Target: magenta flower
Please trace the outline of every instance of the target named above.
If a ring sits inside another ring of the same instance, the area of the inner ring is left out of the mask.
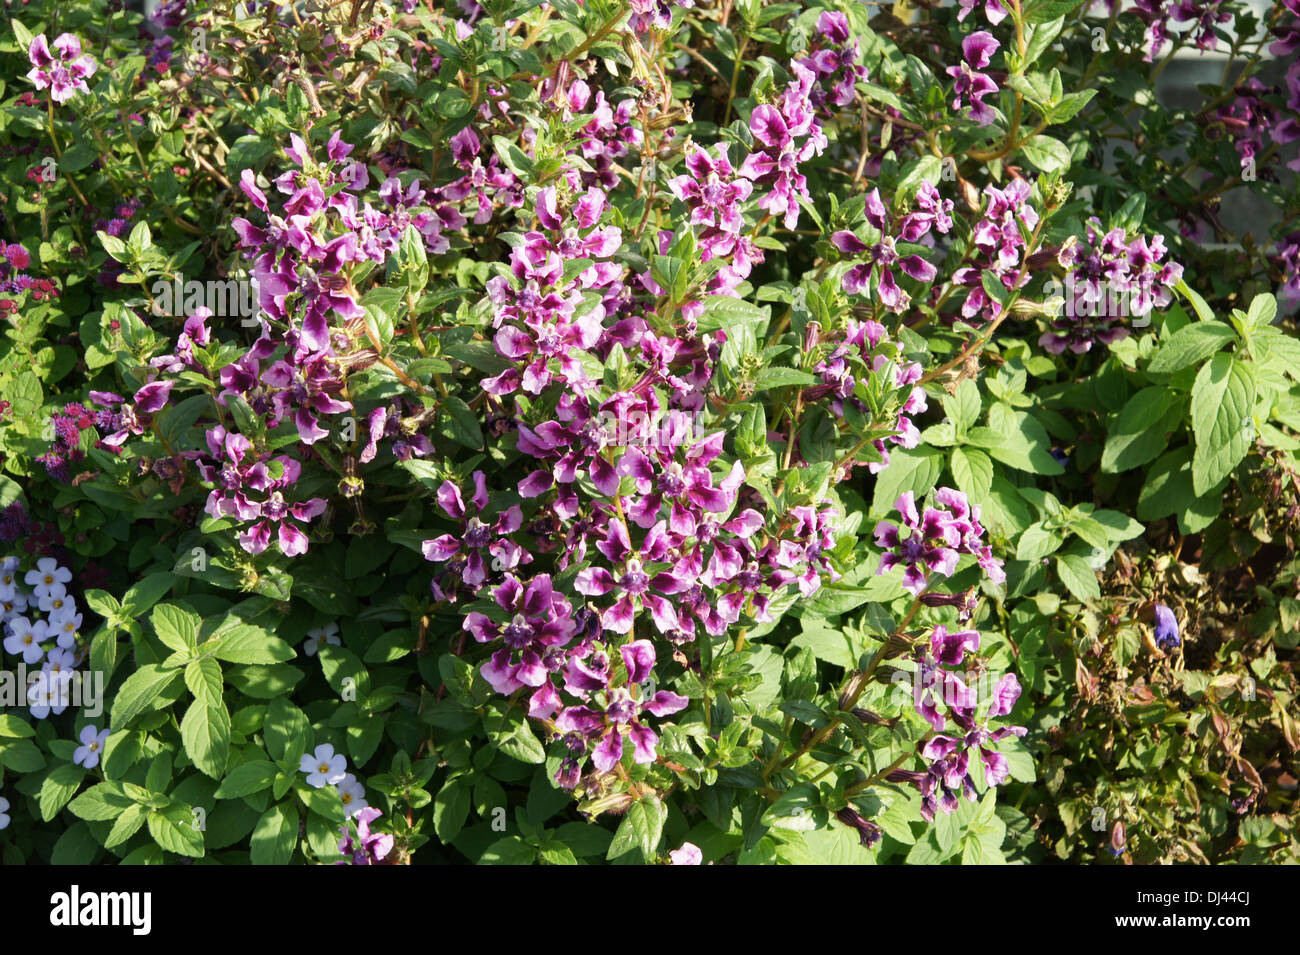
[[[370,826],[383,815],[380,810],[368,807],[358,812],[355,818],[357,834],[355,840],[346,825],[341,829],[342,837],[338,847],[340,852],[350,857],[348,861],[337,864],[376,865],[381,863],[394,848],[394,837],[389,834],[372,832]]]
[[[865,214],[867,221],[879,237],[872,245],[865,242],[852,232],[839,230],[832,235],[832,242],[843,254],[855,256],[865,254],[866,261],[851,268],[843,277],[842,286],[849,294],[868,294],[873,273],[876,278],[877,296],[890,311],[900,312],[907,307],[909,296],[896,283],[893,271],[895,267],[919,282],[932,282],[937,273],[937,269],[918,254],[899,256],[895,236],[890,234],[888,213],[880,197],[878,189],[873,188],[866,198]],[[939,220],[931,215],[908,216],[899,222],[899,238],[911,242],[930,232],[931,224]]]
[[[884,573],[896,566],[904,566],[903,586],[917,596],[926,589],[928,572],[934,572],[951,577],[962,554],[975,555],[979,564],[995,583],[1006,580],[1001,561],[992,556],[991,548],[981,542],[984,530],[979,521],[978,505],[970,505],[964,493],[950,488],[939,488],[934,499],[942,507],[926,507],[923,515],[918,514],[913,492],[904,492],[894,503],[909,534],[904,538],[899,527],[889,522],[880,522],[875,529],[875,541],[887,551],[882,556],[878,573]]]
[[[27,75],[38,90],[50,89],[53,100],[61,105],[78,92],[90,92],[85,80],[96,72],[97,64],[89,54],[83,54],[80,41],[77,37],[65,32],[55,39],[53,46],[57,54],[57,59],[51,52],[44,33],[34,37],[29,46],[29,59],[33,66]]]
[[[960,109],[965,105],[969,106],[968,115],[980,125],[988,125],[995,117],[994,110],[983,102],[983,98],[999,91],[996,83],[987,75],[979,71],[986,68],[1001,44],[988,31],[977,31],[964,38],[962,44],[964,63],[947,68],[947,73],[955,79],[953,109]]]
[[[459,579],[475,590],[487,579],[489,567],[482,556],[485,551],[493,560],[491,570],[508,570],[532,561],[532,556],[508,538],[522,526],[522,514],[518,505],[511,506],[490,525],[481,520],[481,513],[488,503],[485,474],[476,470],[472,477],[476,490],[471,500],[476,513],[469,514],[459,488],[450,481],[444,481],[437,493],[438,503],[445,513],[462,524],[461,535],[446,534],[423,542],[423,553],[426,560],[443,563],[451,562],[447,577]],[[436,578],[431,586],[436,597],[446,598]]]
[[[598,772],[610,772],[622,759],[624,736],[632,740],[636,764],[651,763],[655,758],[659,736],[643,722],[645,712],[657,717],[667,716],[685,709],[689,702],[687,698],[662,689],[647,697],[638,690],[651,677],[656,660],[655,646],[648,640],[636,640],[621,647],[620,652],[627,675],[626,684],[614,685],[618,675],[601,653],[593,662],[597,665],[591,668],[575,658],[570,667],[571,676],[566,688],[575,693],[590,697],[588,704],[567,707],[556,719],[557,730],[569,735],[584,751],[593,741],[592,762]]]

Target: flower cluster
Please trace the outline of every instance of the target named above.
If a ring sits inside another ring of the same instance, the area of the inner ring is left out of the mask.
[[[980,507],[970,503],[963,492],[941,486],[934,495],[935,506],[927,506],[922,514],[918,511],[913,491],[902,493],[894,504],[902,519],[902,528],[887,520],[877,524],[874,534],[877,545],[884,549],[877,573],[884,573],[898,566],[904,567],[903,586],[918,596],[928,588],[928,573],[934,572],[946,577],[952,576],[962,555],[974,555],[979,565],[994,583],[1006,581],[1002,562],[992,555],[991,546],[982,542],[984,529],[980,522]]]
[[[1001,189],[991,184],[983,190],[987,200],[982,219],[974,226],[970,258],[975,263],[956,270],[953,277],[955,284],[970,288],[961,310],[962,316],[968,320],[980,314],[986,320],[995,320],[1001,309],[999,303],[988,294],[983,286],[983,275],[988,272],[1008,290],[1020,288],[1030,280],[1030,273],[1023,260],[1028,237],[1040,222],[1038,213],[1028,201],[1031,187],[1024,179],[1014,179]]]
[[[78,639],[83,618],[66,586],[72,581],[72,572],[51,557],[41,557],[22,579],[28,589],[19,584],[20,558],[10,556],[0,560],[0,631],[4,636],[4,651],[20,659],[26,667],[41,666],[25,688],[27,707],[36,720],[63,713],[72,701],[71,685],[79,662]]]
[[[746,234],[742,207],[753,191],[753,183],[748,179],[737,175],[728,158],[725,145],[719,143],[714,154],[698,147],[692,148],[685,161],[687,172],[669,180],[668,185],[676,197],[684,202],[689,212],[689,224],[701,227],[696,239],[703,263],[717,258],[725,261],[707,290],[711,294],[732,294],[737,286],[749,275],[752,267],[764,261],[763,253]],[[666,233],[661,244],[661,251],[667,251],[674,237],[674,233]],[[661,295],[663,291],[649,279],[646,286]]]
[[[818,75],[818,87],[810,91],[810,101],[824,114],[829,115],[828,103],[835,107],[845,107],[855,99],[855,83],[869,79],[869,71],[859,63],[860,49],[858,41],[852,37],[847,17],[842,13],[834,11],[823,11],[818,18],[816,26],[817,34],[807,55],[796,62]],[[823,84],[832,88],[829,94],[822,89]]]
[[[367,807],[357,812],[355,820],[356,838],[354,839],[346,824],[341,831],[342,836],[338,848],[348,858],[336,864],[369,865],[382,864],[394,848],[394,837],[390,834],[373,832],[370,827],[382,814],[378,809]]]
[[[992,731],[987,721],[1009,714],[1021,694],[1021,687],[1015,675],[1008,673],[1001,678],[992,693],[992,703],[980,720],[974,693],[958,698],[948,709],[947,717],[953,724],[953,733],[936,733],[923,745],[922,756],[929,764],[924,772],[896,771],[888,777],[892,781],[914,783],[922,795],[921,817],[932,821],[937,808],[948,814],[957,809],[959,790],[973,802],[979,797],[970,773],[972,753],[976,753],[983,766],[986,784],[991,787],[999,785],[1010,775],[1007,757],[991,746],[1010,736],[1023,737],[1027,731],[1024,726],[1005,726]],[[956,676],[945,671],[949,679],[956,680]]]
[[[832,411],[843,418],[846,403],[865,415],[868,409],[866,402],[855,394],[861,381],[873,374],[885,374],[892,366],[894,387],[905,391],[895,422],[895,433],[887,438],[874,439],[873,444],[881,459],[867,463],[870,473],[879,473],[890,464],[889,444],[913,449],[919,443],[920,433],[911,418],[925,411],[929,405],[925,391],[919,383],[922,373],[920,363],[903,360],[901,344],[891,339],[883,325],[874,320],[860,321],[849,319],[841,339],[828,341],[832,348],[814,367],[824,384],[808,391],[806,397],[813,400],[828,394]]]
[[[50,89],[53,101],[61,104],[68,101],[77,92],[90,92],[86,79],[94,75],[98,67],[93,57],[83,53],[80,40],[70,33],[63,33],[54,40],[52,53],[45,34],[41,33],[31,41],[28,52],[32,68],[27,75],[38,90]]]
[[[308,540],[300,525],[306,525],[325,511],[328,502],[318,497],[296,502],[287,501],[285,494],[298,480],[303,466],[295,459],[284,455],[272,456],[269,452],[255,453],[252,444],[244,435],[229,431],[218,425],[206,433],[208,449],[215,463],[200,463],[197,468],[203,480],[214,485],[204,509],[212,517],[233,517],[242,522],[253,522],[239,533],[240,545],[250,554],[262,553],[270,545],[273,531],[281,553],[294,556],[307,552]]]
[[[58,295],[58,288],[51,280],[34,277],[22,271],[30,267],[31,257],[25,247],[18,243],[0,243],[0,293],[14,295],[30,292],[33,300],[40,301]],[[16,311],[18,303],[8,298],[0,300],[0,315],[7,315]]]
[[[918,282],[927,283],[934,281],[937,269],[918,254],[899,255],[897,241],[916,243],[929,234],[933,226],[942,234],[951,227],[951,200],[943,200],[933,185],[926,181],[916,195],[917,210],[909,213],[891,226],[890,217],[876,188],[866,196],[865,218],[872,231],[867,242],[851,231],[837,231],[832,236],[832,242],[842,254],[856,256],[865,254],[865,262],[854,266],[842,278],[842,287],[850,294],[869,294],[874,273],[876,296],[890,311],[901,312],[907,308],[911,297],[897,285],[893,271],[895,267]]]
[[[102,420],[103,412],[91,412],[83,404],[74,402],[66,404],[61,412],[54,414],[50,420],[51,445],[46,453],[36,458],[46,469],[51,478],[62,483],[70,483],[72,479],[70,466],[82,460],[86,454],[81,446],[83,432],[90,431],[95,442],[99,443],[96,421]]]
[[[1265,138],[1278,139],[1273,129],[1277,121],[1277,110],[1264,98],[1273,91],[1253,76],[1235,87],[1232,99],[1218,108],[1214,115],[1214,122],[1226,130],[1239,157],[1241,166],[1245,168],[1252,165],[1257,155],[1266,145]]]
[[[1084,240],[1068,243],[1058,254],[1058,261],[1067,268],[1067,295],[1064,314],[1052,320],[1049,330],[1040,337],[1039,344],[1053,354],[1063,354],[1067,349],[1077,354],[1089,351],[1095,343],[1110,343],[1128,337],[1129,331],[1124,319],[1148,316],[1154,308],[1163,308],[1172,301],[1172,289],[1182,277],[1183,269],[1177,262],[1165,261],[1167,253],[1163,236],[1158,234],[1150,239],[1139,234],[1131,238],[1125,230],[1117,227],[1104,232],[1100,220],[1093,218],[1087,222]]]
[[[1294,231],[1283,237],[1278,243],[1275,260],[1282,273],[1281,293],[1291,300],[1300,300],[1300,231]]]
[[[981,71],[987,67],[1001,44],[988,31],[976,31],[962,40],[963,62],[947,68],[947,73],[955,80],[952,107],[956,111],[966,107],[968,116],[980,125],[987,125],[996,117],[993,109],[982,101],[984,97],[995,94],[998,90],[997,84],[986,74]],[[996,5],[996,0],[992,0],[991,6]]]
[[[799,166],[824,150],[828,142],[818,120],[816,107],[810,97],[817,80],[817,74],[795,60],[789,66],[795,77],[784,89],[777,103],[759,105],[750,113],[749,126],[758,147],[747,157],[739,172],[767,191],[759,201],[759,207],[772,216],[781,216],[786,229],[795,229],[800,215],[799,199],[810,201],[806,178],[799,170]]]

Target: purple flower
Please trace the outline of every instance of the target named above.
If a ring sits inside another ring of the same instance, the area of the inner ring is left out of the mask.
[[[493,597],[499,607],[512,615],[508,622],[498,623],[480,611],[467,614],[461,626],[479,642],[499,644],[492,656],[480,669],[484,677],[498,693],[508,695],[525,686],[533,690],[529,707],[529,716],[548,719],[560,708],[560,699],[551,681],[551,676],[562,671],[568,662],[562,647],[569,643],[578,631],[570,601],[553,589],[550,575],[539,575],[524,585],[513,575],[506,575],[504,582],[494,589]]]
[[[1075,354],[1086,353],[1097,342],[1108,344],[1128,336],[1129,330],[1123,323],[1126,317],[1142,317],[1172,301],[1172,288],[1182,276],[1182,266],[1174,262],[1162,262],[1167,252],[1162,235],[1149,240],[1139,235],[1130,241],[1123,229],[1113,229],[1103,234],[1100,221],[1093,217],[1088,223],[1085,240],[1065,246],[1056,258],[1067,268],[1065,314],[1052,320],[1049,330],[1040,337],[1039,344],[1054,354],[1063,354],[1067,348]]]
[[[904,565],[903,586],[917,596],[927,588],[927,572],[936,572],[948,578],[953,575],[961,554],[975,555],[979,564],[994,583],[1006,580],[1001,561],[992,556],[991,548],[980,541],[985,529],[979,524],[979,505],[970,505],[964,493],[950,488],[939,488],[934,499],[941,507],[926,507],[923,515],[918,514],[913,492],[904,492],[894,503],[909,534],[904,539],[897,526],[889,522],[880,522],[874,531],[877,544],[887,550],[882,556],[878,573],[883,573],[897,566]]]
[[[1171,609],[1165,605],[1157,603],[1155,607],[1155,642],[1160,649],[1166,652],[1171,652],[1182,644],[1177,618]]]
[[[983,0],[983,8],[989,23],[995,26],[1002,22],[1009,15],[999,0]],[[980,0],[959,0],[960,9],[957,17],[958,21],[962,21],[980,4]]]
[[[953,282],[971,288],[961,310],[964,318],[971,319],[982,312],[986,321],[996,318],[1001,307],[983,288],[983,272],[989,272],[1009,290],[1021,287],[1029,281],[1030,273],[1022,261],[1028,235],[1038,224],[1039,216],[1028,200],[1031,188],[1027,181],[1016,179],[1001,190],[991,184],[984,189],[988,201],[983,217],[975,226],[972,236],[974,264],[959,269],[954,273]]]
[[[918,254],[899,256],[895,236],[890,233],[888,214],[877,189],[873,188],[866,198],[865,213],[867,221],[877,234],[874,244],[869,244],[850,231],[837,231],[832,236],[832,242],[845,255],[857,256],[865,253],[866,261],[850,269],[843,277],[842,286],[849,294],[868,294],[873,273],[876,277],[877,296],[890,311],[900,312],[906,309],[910,298],[896,283],[893,271],[895,267],[919,282],[927,283],[934,280],[937,269]],[[913,242],[928,233],[936,219],[931,215],[906,216],[898,225],[898,236],[905,241]]]
[[[80,40],[70,33],[64,33],[56,38],[53,45],[58,59],[50,51],[45,34],[34,37],[29,46],[29,59],[33,66],[27,75],[38,90],[51,89],[51,95],[56,103],[64,103],[78,92],[90,92],[85,80],[97,71],[97,63],[88,53],[83,55]]]
[[[979,71],[986,68],[1001,44],[987,31],[977,31],[964,38],[962,44],[964,63],[947,68],[947,73],[955,79],[953,109],[960,109],[965,105],[969,105],[968,115],[980,125],[987,125],[996,117],[993,109],[983,102],[983,98],[999,91],[996,83],[987,75]],[[990,0],[990,6],[996,6],[996,0]]]
[[[750,117],[750,129],[759,148],[748,156],[739,173],[770,190],[758,203],[770,215],[782,215],[786,229],[796,228],[800,212],[798,198],[810,200],[806,179],[798,170],[799,165],[825,150],[827,140],[815,117],[815,108],[808,97],[817,76],[798,62],[789,64],[796,78],[786,88],[777,105],[763,104],[754,109]]]
[[[474,506],[475,513],[469,513],[458,487],[450,481],[444,481],[437,491],[437,501],[444,512],[462,525],[460,535],[445,534],[423,542],[423,553],[426,560],[443,563],[452,562],[447,577],[461,580],[472,589],[476,589],[487,579],[489,568],[483,557],[485,551],[492,559],[492,570],[509,570],[532,561],[532,556],[508,538],[522,527],[522,514],[519,505],[509,507],[491,524],[484,523],[480,515],[489,502],[484,472],[475,471],[472,478],[476,489],[470,501]],[[447,599],[436,578],[430,587],[439,599]]]
[[[647,640],[636,640],[621,647],[620,652],[627,678],[626,684],[617,683],[617,673],[602,653],[595,656],[591,667],[576,658],[571,661],[566,689],[587,699],[586,705],[568,706],[556,719],[556,727],[562,733],[570,735],[583,752],[592,744],[592,763],[598,772],[610,772],[622,758],[625,737],[633,743],[635,763],[643,764],[655,760],[658,735],[643,722],[645,712],[660,718],[686,709],[688,698],[662,689],[647,697],[639,688],[652,675],[656,657],[654,646]]]
[[[389,834],[372,832],[370,827],[383,813],[379,810],[368,806],[355,816],[356,830],[355,840],[346,825],[341,829],[342,837],[338,847],[340,852],[350,857],[350,865],[376,865],[381,863],[394,848],[394,837]]]

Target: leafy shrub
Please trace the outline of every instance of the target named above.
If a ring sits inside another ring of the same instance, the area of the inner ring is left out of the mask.
[[[1243,5],[1004,0],[872,11],[862,3],[660,2],[221,4],[172,0],[145,18],[109,0],[72,7],[36,0],[11,11],[0,126],[4,158],[0,458],[4,680],[0,685],[0,843],[5,863],[210,860],[225,863],[1295,861],[1297,568],[1300,348],[1290,310],[1300,294],[1300,115],[1300,9],[1287,0],[1262,19]],[[1185,107],[1153,94],[1154,81],[1184,50],[1229,50],[1224,75]]]

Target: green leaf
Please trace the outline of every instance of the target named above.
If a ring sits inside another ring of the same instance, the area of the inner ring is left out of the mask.
[[[1185,276],[1176,283],[1175,288],[1191,304],[1199,319],[1203,322],[1214,322],[1214,314],[1202,296],[1189,286]]]
[[[72,800],[68,807],[72,813],[81,819],[89,821],[105,821],[117,818],[124,810],[135,804],[133,800],[124,794],[116,783],[104,782],[95,785]]]
[[[219,663],[209,656],[189,662],[185,670],[185,681],[195,699],[213,705],[221,704],[223,697],[222,690],[223,684],[222,671]]]
[[[460,833],[468,816],[471,806],[471,786],[459,777],[447,781],[434,799],[433,814],[435,834],[442,843],[450,843]]]
[[[536,736],[523,713],[517,709],[510,709],[499,718],[488,717],[488,737],[495,746],[507,755],[526,763],[535,764],[544,763],[546,756],[545,749]]]
[[[1068,169],[1071,162],[1071,152],[1066,144],[1054,138],[1039,134],[1022,144],[1020,148],[1027,160],[1043,171],[1049,173]]]
[[[287,643],[262,628],[248,624],[239,624],[204,645],[203,649],[220,660],[238,664],[271,664],[283,662],[295,658],[295,652]]]
[[[150,812],[148,818],[148,830],[159,846],[166,851],[193,858],[198,858],[204,856],[204,844],[203,833],[191,808],[182,804],[175,803],[165,808]]]
[[[145,806],[133,803],[116,817],[113,825],[104,840],[105,848],[112,848],[125,842],[135,835],[145,823],[149,811]]]
[[[187,655],[196,648],[198,633],[202,622],[200,617],[193,612],[172,604],[160,604],[153,609],[150,620],[159,639],[172,650]]]
[[[77,765],[65,763],[57,766],[52,770],[42,783],[38,799],[41,818],[47,822],[51,821],[66,804],[70,801],[85,777],[85,770]]]
[[[153,702],[181,676],[180,670],[166,670],[155,664],[148,664],[141,667],[126,680],[119,689],[112,705],[111,724],[114,728],[121,728],[137,716],[152,708]]]
[[[1100,589],[1096,574],[1083,557],[1075,554],[1061,554],[1055,560],[1057,573],[1071,594],[1080,600],[1086,602],[1100,597]]]
[[[986,449],[992,457],[1014,468],[1043,475],[1055,475],[1063,473],[1064,469],[1050,454],[1051,442],[1045,429],[1039,421],[1026,412],[1017,410],[1002,402],[996,402],[989,409],[989,427],[1001,437],[1001,442]]]
[[[965,493],[974,502],[982,504],[988,497],[992,486],[993,476],[993,463],[985,452],[974,448],[957,447],[951,452],[950,468],[958,488]]]
[[[235,767],[227,774],[215,792],[215,799],[230,799],[244,797],[263,790],[269,787],[277,772],[275,765],[268,760],[252,760]]]
[[[1246,364],[1222,352],[1200,369],[1192,391],[1191,415],[1196,444],[1192,465],[1193,489],[1198,496],[1206,493],[1232,472],[1245,456],[1255,439],[1255,428],[1251,417],[1256,397],[1256,388],[1253,375]]]
[[[1046,530],[1040,522],[1029,526],[1020,536],[1017,543],[1016,560],[1035,562],[1053,554],[1063,544],[1063,538],[1058,532]]]
[[[14,715],[0,713],[0,737],[23,738],[32,737],[35,733],[35,729],[23,719]]]
[[[537,850],[518,835],[510,835],[497,840],[488,847],[478,861],[485,865],[529,865],[536,861]]]
[[[196,699],[189,707],[181,723],[182,740],[187,754],[201,772],[214,779],[220,779],[224,773],[228,759],[231,733],[230,717],[223,703]]]
[[[1210,320],[1188,325],[1173,333],[1162,345],[1148,367],[1149,372],[1156,374],[1169,374],[1198,363],[1221,349],[1237,336],[1227,324]]]
[[[299,812],[292,803],[282,803],[270,807],[259,819],[253,831],[250,842],[250,859],[253,865],[286,865],[291,861],[297,841],[299,824]]]
[[[1140,391],[1127,402],[1106,442],[1101,459],[1101,470],[1106,473],[1118,473],[1144,464],[1158,456],[1166,448],[1168,432],[1176,426],[1181,414],[1169,415],[1176,401],[1174,394],[1165,386],[1151,386]]]
[[[667,816],[667,809],[656,795],[649,795],[632,804],[624,816],[610,844],[606,858],[613,860],[639,847],[644,861],[649,862],[656,858],[656,852]]]

